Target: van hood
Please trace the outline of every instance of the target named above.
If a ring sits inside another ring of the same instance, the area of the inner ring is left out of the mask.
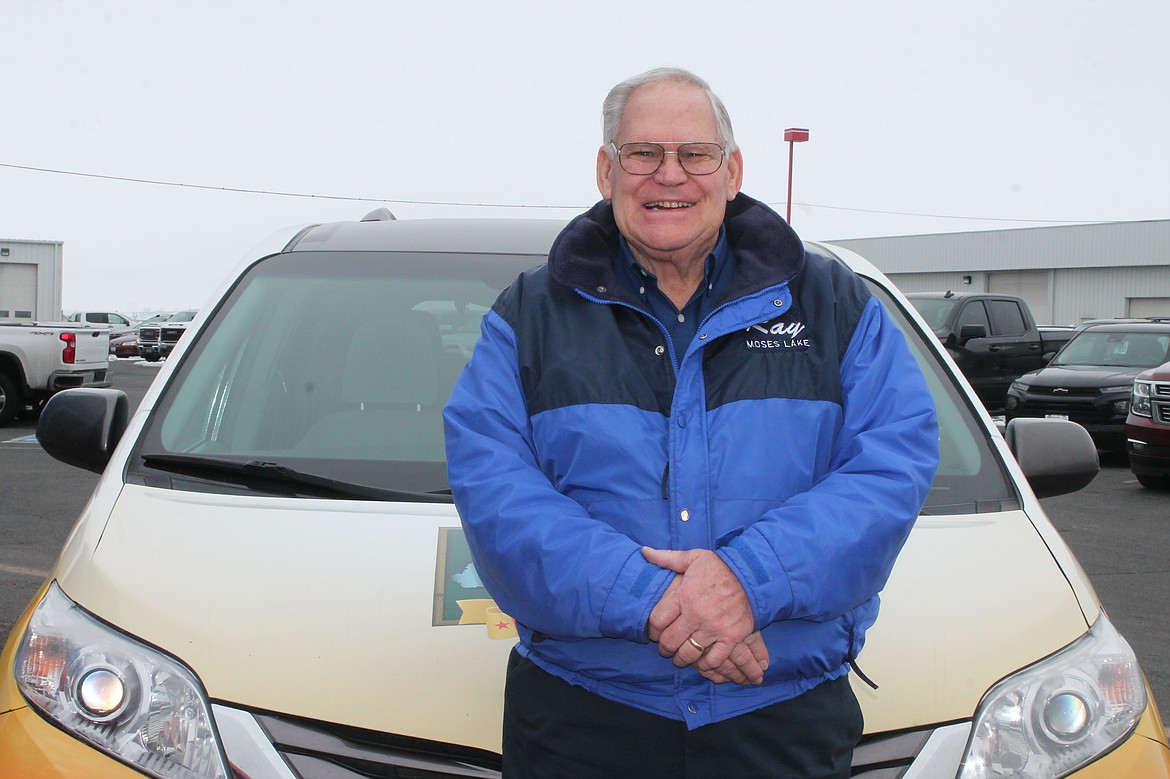
[[[80,605],[124,631],[177,657],[198,675],[211,699],[239,706],[499,751],[499,723],[503,670],[514,639],[489,637],[482,604],[468,604],[479,623],[460,625],[457,600],[481,600],[484,593],[469,580],[458,548],[462,535],[454,506],[205,494],[125,484],[87,561],[80,556],[58,576],[63,591]],[[97,535],[80,528],[74,538]],[[87,515],[82,524],[101,520]]]
[[[506,615],[489,613],[468,558],[454,506],[214,495],[125,484],[109,516],[84,515],[72,540],[93,539],[90,554],[73,555],[56,576],[66,594],[107,622],[176,656],[194,671],[212,699],[237,706],[498,751],[504,668],[513,643]],[[1073,641],[1088,628],[1079,603],[1049,550],[1023,511],[994,514],[920,518],[883,596],[882,612],[857,665],[880,686],[876,691],[855,682],[870,733],[971,718],[984,692],[996,681]],[[913,631],[925,612],[935,616],[930,634]],[[1023,590],[1035,597],[1024,604],[1017,595]]]

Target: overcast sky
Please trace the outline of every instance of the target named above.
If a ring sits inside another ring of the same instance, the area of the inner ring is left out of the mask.
[[[796,146],[792,224],[803,237],[817,240],[1170,218],[1170,2],[1166,0],[844,0],[745,2],[528,2],[169,0],[0,0],[0,238],[64,242],[63,308],[145,312],[202,306],[253,245],[285,225],[358,218],[384,204],[400,218],[479,216],[567,218],[597,201],[593,162],[600,142],[600,103],[612,84],[654,66],[682,65],[707,79],[728,105],[745,161],[744,191],[785,213],[788,157],[784,128],[808,127],[811,140]]]

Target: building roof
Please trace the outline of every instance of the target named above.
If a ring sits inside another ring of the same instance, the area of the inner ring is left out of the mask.
[[[1049,226],[1000,230],[836,240],[826,242],[848,248],[866,257],[887,273],[910,273],[948,271],[969,271],[1034,270],[1053,268],[1089,268],[1119,266],[1164,266],[1170,263],[1170,219],[1141,221]]]

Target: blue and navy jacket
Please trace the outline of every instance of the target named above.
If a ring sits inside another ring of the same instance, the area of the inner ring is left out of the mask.
[[[878,612],[878,596],[922,505],[937,467],[938,437],[933,400],[902,335],[859,277],[836,261],[809,250],[770,208],[742,194],[729,203],[724,228],[736,257],[735,276],[689,346],[672,344],[666,331],[618,281],[614,268],[619,236],[609,204],[602,202],[570,223],[552,245],[548,262],[519,276],[484,318],[480,340],[444,411],[450,481],[478,573],[495,601],[518,622],[521,652],[547,671],[609,699],[698,726],[788,699],[847,672]],[[675,574],[645,561],[639,547],[715,550],[741,581],[771,656],[763,685],[712,684],[691,668],[677,669],[647,638],[647,618]]]

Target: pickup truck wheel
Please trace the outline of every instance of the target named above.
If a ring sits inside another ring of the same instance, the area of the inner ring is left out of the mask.
[[[47,398],[42,398],[34,402],[25,402],[22,409],[18,411],[17,416],[21,419],[27,421],[37,421],[47,401]]]
[[[23,401],[20,391],[16,385],[7,375],[0,373],[0,426],[8,425],[22,408]]]
[[[158,362],[160,359],[160,357],[156,355],[144,355],[144,359],[148,362]]]

